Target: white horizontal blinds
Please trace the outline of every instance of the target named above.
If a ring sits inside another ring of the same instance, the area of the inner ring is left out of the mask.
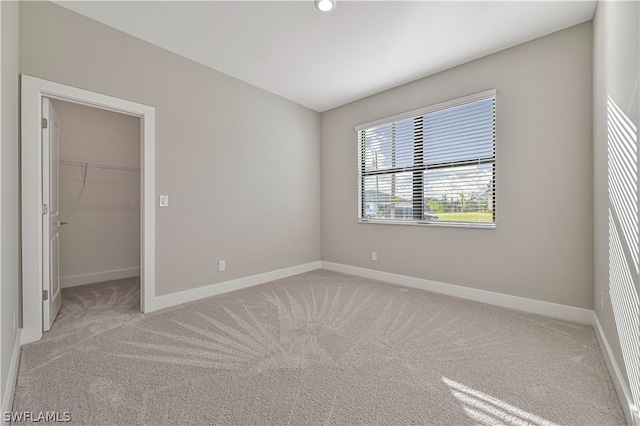
[[[365,176],[361,178],[362,200],[361,214],[363,218],[374,219],[413,220],[413,171],[415,166],[414,151],[414,119],[406,119],[401,121],[383,124],[370,129],[361,130],[360,135]]]
[[[424,173],[424,202],[429,211],[438,216],[439,221],[455,222],[494,223],[495,215],[494,191],[495,147],[495,96],[486,99],[431,113],[424,116],[424,163],[426,169]]]
[[[495,91],[491,91],[436,106],[397,116],[395,121],[379,120],[368,125],[358,126],[359,150],[360,219],[364,220],[474,223],[479,224],[494,224],[495,126]]]
[[[494,109],[495,99],[489,99],[428,114],[424,116],[425,127],[424,138],[425,160],[428,164],[448,163],[468,160],[485,159],[494,159]]]
[[[401,121],[382,125],[362,131],[364,136],[365,148],[365,167],[367,171],[372,171],[389,170],[414,166],[413,148],[414,142],[413,118]]]
[[[424,177],[424,199],[429,211],[438,217],[438,221],[459,222],[473,222],[490,223],[494,222],[493,181],[493,164],[480,164],[476,165],[455,166],[441,169],[427,170]]]

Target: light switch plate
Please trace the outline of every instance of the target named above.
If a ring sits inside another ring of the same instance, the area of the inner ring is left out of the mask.
[[[159,203],[160,207],[168,207],[168,195],[160,195],[159,199]]]

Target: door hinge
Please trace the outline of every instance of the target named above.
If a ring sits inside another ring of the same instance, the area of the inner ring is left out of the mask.
[[[42,118],[42,122],[41,122],[43,130],[44,128],[45,130],[48,126],[48,120],[46,118]]]
[[[48,290],[43,290],[43,301],[47,301],[48,299]]]
[[[48,213],[48,206],[47,204],[43,204],[43,212],[42,214],[44,215]]]

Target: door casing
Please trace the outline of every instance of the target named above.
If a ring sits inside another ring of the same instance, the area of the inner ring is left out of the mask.
[[[21,186],[22,290],[22,321],[21,344],[39,340],[42,336],[42,279],[44,267],[42,255],[43,228],[42,221],[43,196],[42,187],[42,97],[57,99],[139,117],[140,121],[141,173],[141,219],[140,308],[142,312],[152,312],[155,292],[155,108],[121,99],[41,79],[23,74],[21,78]]]

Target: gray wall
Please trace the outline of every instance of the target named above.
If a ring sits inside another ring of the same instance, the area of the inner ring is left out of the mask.
[[[84,167],[62,163],[60,167],[59,192],[60,218],[69,224],[60,229],[60,286],[65,287],[139,275],[140,257],[140,172],[120,169],[103,169],[89,166],[85,172]],[[99,164],[140,170],[140,118],[63,101],[53,100],[52,104],[60,119],[59,144],[59,157],[61,161]]]
[[[1,279],[0,295],[1,303],[0,313],[1,333],[1,371],[0,392],[3,398],[13,351],[15,347],[17,334],[12,328],[12,311],[16,311],[17,322],[19,311],[19,253],[18,236],[19,228],[18,205],[19,184],[18,171],[18,152],[19,146],[18,133],[18,33],[19,11],[18,3],[2,1],[0,5],[1,9],[1,108],[1,135],[1,166],[1,215],[0,267]]]
[[[358,101],[322,114],[322,256],[323,260],[589,309],[593,307],[592,156],[592,48],[592,26],[588,22]],[[357,150],[355,125],[493,88],[497,89],[497,228],[493,230],[370,224],[357,224]],[[378,251],[378,262],[371,262],[371,251]]]
[[[626,252],[623,258],[632,281],[621,280],[619,276],[610,280],[609,265],[616,258],[609,253],[610,242],[609,227],[609,210],[616,210],[613,228],[625,247],[627,243],[624,233],[625,223],[619,220],[624,213],[613,207],[609,200],[608,175],[608,149],[609,145],[607,128],[608,124],[616,125],[607,112],[608,96],[628,119],[638,128],[640,124],[640,93],[639,89],[640,67],[640,7],[638,2],[599,2],[594,19],[594,119],[594,259],[595,279],[593,308],[597,315],[608,341],[613,349],[617,363],[627,375],[619,338],[630,339],[622,333],[618,335],[618,327],[622,325],[622,318],[631,314],[638,322],[638,309],[639,275],[633,264],[632,251],[639,252],[637,245]],[[620,309],[619,304],[613,304],[609,293],[625,287],[636,285],[635,307],[633,297],[628,297],[626,303],[627,309]],[[631,213],[638,224],[638,203],[636,198],[635,207],[636,211]],[[634,192],[633,184],[638,182],[637,170],[634,182],[624,185]],[[600,293],[604,299],[603,309],[600,308]],[[616,309],[618,317],[618,326],[613,313]],[[634,355],[637,364],[639,354]],[[637,236],[638,230],[631,230]],[[635,349],[639,349],[636,342]],[[637,140],[635,146],[637,151]]]
[[[170,207],[156,209],[156,294],[160,295],[320,260],[320,174],[319,115],[310,110],[103,25],[48,2],[22,2],[20,12],[20,72],[30,75],[152,106],[156,108],[156,189],[158,194],[168,194]],[[219,273],[216,267],[219,259],[226,259],[226,272]]]

